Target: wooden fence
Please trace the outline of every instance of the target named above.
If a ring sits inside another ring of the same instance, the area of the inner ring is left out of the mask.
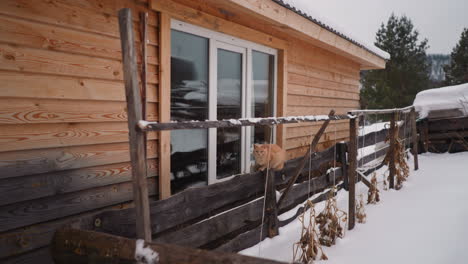
[[[94,257],[86,253],[80,255],[75,246],[84,241],[88,244],[87,252],[119,251],[115,246],[111,248],[93,242],[93,239],[103,241],[121,241],[120,245],[129,244],[129,240],[115,236],[144,239],[147,243],[153,241],[157,243],[149,245],[160,250],[164,250],[160,243],[210,250],[212,251],[196,251],[206,259],[227,256],[209,252],[236,252],[255,245],[268,236],[272,237],[278,234],[278,228],[289,223],[298,217],[306,208],[301,206],[292,217],[280,222],[277,216],[297,206],[315,194],[314,203],[326,200],[331,195],[344,188],[349,189],[349,229],[353,229],[355,218],[355,183],[361,180],[366,181],[364,176],[357,177],[356,172],[358,162],[368,162],[386,154],[386,148],[358,159],[357,152],[358,148],[372,145],[379,141],[385,141],[389,134],[400,133],[404,126],[398,126],[395,119],[398,113],[409,111],[414,115],[412,108],[405,109],[379,110],[378,114],[392,114],[390,128],[360,136],[357,135],[357,117],[364,113],[374,113],[367,111],[358,111],[345,115],[335,115],[333,110],[326,116],[314,116],[211,121],[199,121],[172,123],[160,123],[143,121],[142,108],[133,43],[130,12],[127,10],[120,13],[121,33],[130,138],[130,149],[132,164],[134,207],[125,209],[100,212],[92,215],[93,230],[101,233],[76,230],[65,230],[57,233],[54,245],[54,256],[56,261],[63,263],[73,260],[76,264]],[[146,179],[146,168],[145,135],[146,131],[173,129],[251,126],[324,121],[323,125],[314,138],[308,151],[304,157],[288,161],[284,169],[280,171],[256,172],[236,176],[229,180],[202,187],[188,189],[163,200],[151,202],[148,199],[148,189]],[[350,143],[340,143],[320,152],[314,150],[329,121],[342,119],[350,119]],[[115,253],[115,257],[123,261],[132,256],[131,252],[125,255]],[[181,257],[187,257],[194,252],[179,250]],[[338,160],[339,166],[332,172],[327,171]],[[392,151],[394,144],[391,135],[388,149]],[[276,194],[278,190],[283,192],[277,203]],[[362,174],[365,175],[376,169],[377,165]],[[270,263],[265,261],[252,260],[252,263]],[[173,259],[161,263],[173,263],[178,262]],[[114,234],[108,237],[102,233]],[[405,140],[408,134],[403,132]]]

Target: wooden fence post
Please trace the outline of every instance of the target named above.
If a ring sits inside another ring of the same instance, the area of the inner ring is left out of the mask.
[[[398,133],[396,125],[396,112],[395,112],[391,114],[390,127],[390,142],[389,153],[390,151],[389,160],[389,188],[394,189],[394,178],[396,173],[395,160],[395,153],[396,137],[396,133]]]
[[[357,128],[356,124],[357,120],[356,118],[350,118],[350,140],[348,148],[348,155],[349,161],[348,174],[349,202],[348,215],[349,213],[348,226],[349,230],[353,229],[355,225],[355,183],[356,179],[357,159]]]
[[[142,104],[139,85],[138,84],[138,70],[136,60],[135,46],[133,32],[133,24],[131,10],[127,8],[119,10],[119,24],[121,40],[123,66],[127,105],[129,134],[130,154],[132,170],[133,192],[136,216],[136,228],[137,238],[143,239],[149,242],[151,241],[151,232],[149,208],[149,202],[147,180],[147,176],[145,140],[144,132],[141,132],[137,127],[138,120],[142,120]]]
[[[418,139],[417,135],[416,118],[416,113],[414,108],[413,108],[410,113],[410,119],[412,130],[412,145],[413,143],[412,150],[414,162],[414,170],[418,170],[419,166],[418,165]]]
[[[344,142],[339,142],[341,143],[337,143],[337,155],[336,160],[340,163],[341,163],[343,177],[344,185],[344,189],[348,191],[349,191],[348,171],[348,166],[347,162],[348,162],[346,153],[347,151],[347,144]]]
[[[266,185],[267,191],[266,189],[265,204],[265,216],[268,228],[268,237],[272,238],[273,237],[279,235],[279,223],[277,215],[278,215],[278,210],[276,200],[275,176],[275,172],[271,167],[268,171],[268,176],[265,171],[265,180],[267,181]]]

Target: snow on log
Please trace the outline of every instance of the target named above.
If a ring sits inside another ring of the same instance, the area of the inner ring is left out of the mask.
[[[417,94],[413,104],[421,119],[426,118],[440,118],[457,117],[468,116],[468,83],[459,85],[443,87],[421,91]]]

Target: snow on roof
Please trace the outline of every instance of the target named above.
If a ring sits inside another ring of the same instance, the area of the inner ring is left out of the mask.
[[[340,27],[329,20],[321,16],[314,11],[313,6],[313,1],[301,2],[294,0],[271,0],[276,3],[304,17],[323,28],[327,29],[329,31],[334,33],[358,46],[386,60],[390,60],[390,54],[382,50],[377,47],[372,43],[367,43],[361,39]]]
[[[468,116],[468,83],[459,85],[443,87],[439,88],[431,89],[422,91],[417,94],[413,104],[415,106],[415,110],[419,113],[419,118],[426,118],[431,111],[450,110],[458,109],[464,116]]]

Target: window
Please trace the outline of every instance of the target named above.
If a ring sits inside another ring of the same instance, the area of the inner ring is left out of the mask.
[[[172,20],[171,43],[171,119],[176,121],[201,120],[234,119],[252,117],[266,117],[275,116],[276,50],[243,40],[178,21]],[[269,142],[275,131],[259,127],[179,130],[171,131],[171,166],[173,192],[195,185],[203,185],[216,182],[237,174],[249,172],[253,164],[251,149],[253,143]]]

